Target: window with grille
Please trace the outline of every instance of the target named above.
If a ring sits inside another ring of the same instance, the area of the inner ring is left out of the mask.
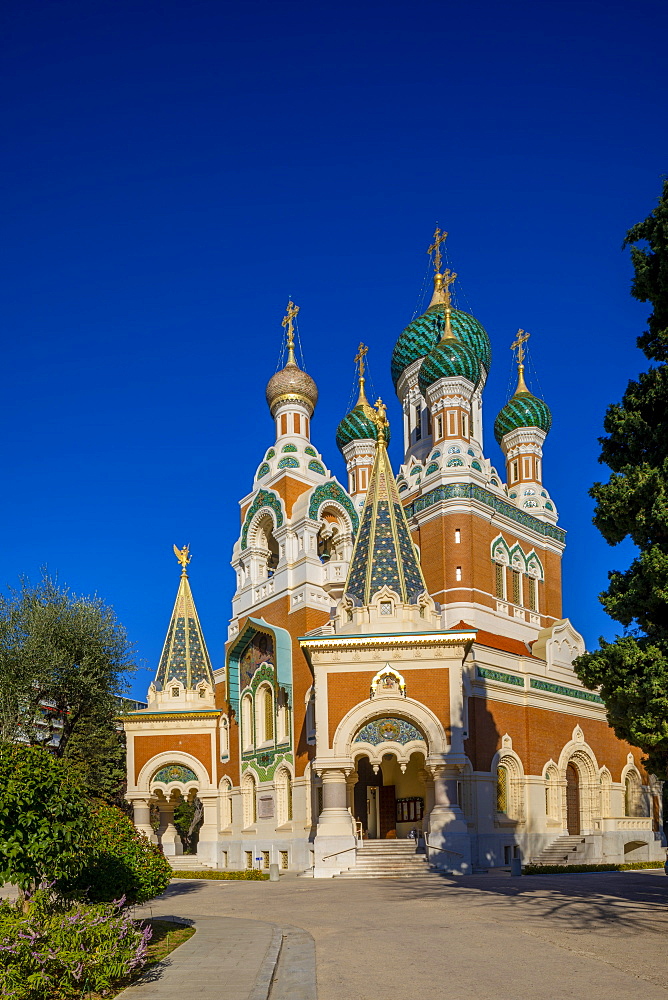
[[[262,850],[263,867],[268,870],[270,863],[270,854],[269,850]]]
[[[496,794],[496,804],[497,812],[507,813],[508,805],[508,773],[506,767],[500,765],[497,769]]]
[[[499,563],[495,563],[495,589],[496,597],[500,599],[505,599],[505,588],[504,583],[505,567]]]
[[[273,739],[274,735],[274,722],[273,697],[269,688],[265,688],[263,692],[264,704],[264,735],[265,741],[269,741]]]
[[[321,785],[317,789],[317,807],[318,817],[322,813],[323,809],[323,790]]]
[[[228,852],[226,851],[222,851],[221,854],[221,861],[223,869],[228,867]]]
[[[537,611],[537,582],[535,578],[527,577],[526,579],[527,595],[527,605],[530,611]]]
[[[421,420],[421,414],[420,407],[416,407],[415,412],[415,419],[416,423],[415,430],[415,437],[416,441],[420,440],[422,435]]]
[[[283,871],[288,869],[288,851],[279,851],[280,863],[280,867]]]
[[[520,573],[516,570],[512,569],[512,600],[514,604],[519,605],[521,604],[521,586]]]
[[[245,851],[245,863],[246,869],[253,869],[253,851]]]

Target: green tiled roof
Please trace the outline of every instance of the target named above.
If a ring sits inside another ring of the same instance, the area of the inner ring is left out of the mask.
[[[377,437],[377,426],[365,410],[368,409],[368,404],[357,404],[339,423],[336,434],[336,444],[342,452],[344,446],[354,440],[370,439],[375,441]],[[389,426],[386,430],[386,436],[389,442]]]
[[[444,305],[436,304],[406,327],[396,342],[393,352],[391,364],[391,372],[395,388],[402,373],[411,363],[428,354],[439,343],[444,330]],[[452,310],[451,317],[452,330],[456,337],[470,348],[488,373],[491,365],[491,347],[489,337],[480,323],[471,315],[459,310]]]
[[[194,688],[202,681],[206,681],[213,690],[214,684],[211,664],[187,575],[182,574],[175,604],[155,679],[157,689],[162,689],[172,679],[180,681],[186,688]]]
[[[504,436],[517,428],[535,426],[547,433],[551,426],[551,413],[546,403],[529,392],[521,392],[514,395],[498,414],[494,427],[495,438],[499,444]]]
[[[424,359],[420,370],[418,379],[420,391],[424,396],[428,388],[442,378],[448,378],[462,376],[469,380],[476,388],[479,383],[481,376],[479,359],[470,347],[456,339],[449,339],[440,342]]]

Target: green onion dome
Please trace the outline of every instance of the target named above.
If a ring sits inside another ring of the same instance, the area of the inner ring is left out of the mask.
[[[342,419],[337,428],[336,435],[336,443],[342,453],[345,446],[355,440],[366,440],[370,439],[376,441],[378,432],[376,423],[373,418],[373,410],[367,401],[359,401],[353,409]],[[385,441],[389,442],[390,433],[388,424],[385,430]]]
[[[471,348],[461,341],[453,338],[449,338],[441,341],[424,359],[420,368],[418,382],[420,391],[424,397],[428,388],[442,378],[463,377],[468,379],[476,389],[481,379],[480,361]]]
[[[546,403],[532,394],[527,390],[517,392],[502,409],[497,416],[494,426],[494,432],[496,440],[500,444],[505,435],[518,428],[537,427],[547,434],[550,429],[552,420],[550,411]]]
[[[443,303],[435,303],[423,314],[406,327],[396,342],[392,355],[391,372],[395,388],[403,372],[415,361],[427,355],[441,340],[445,325],[444,308]],[[479,322],[468,313],[454,309],[451,312],[451,327],[456,338],[470,348],[484,368],[486,376],[491,368],[491,346],[488,334]]]

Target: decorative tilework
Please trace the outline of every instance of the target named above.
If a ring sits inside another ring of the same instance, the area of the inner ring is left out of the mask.
[[[477,676],[481,679],[487,679],[520,687],[524,687],[524,680],[522,677],[479,666],[476,669]]]
[[[496,440],[500,444],[504,436],[513,430],[522,427],[536,427],[548,433],[551,426],[551,413],[546,403],[527,391],[515,394],[498,414],[494,426],[494,432]]]
[[[293,444],[289,443],[285,445],[281,448],[282,453],[293,453],[298,451],[298,448]]]
[[[350,517],[353,535],[357,533],[359,526],[359,520],[358,515],[348,495],[336,481],[333,480],[317,487],[312,493],[309,508],[308,516],[313,520],[318,520],[320,508],[329,500],[333,500],[344,507]]]
[[[299,468],[299,462],[295,457],[288,456],[279,460],[277,464],[277,469],[294,468]]]
[[[312,456],[313,457],[317,457],[317,452],[309,445],[310,446],[306,446],[304,450],[306,455]]]
[[[463,461],[459,458],[452,458],[447,461],[447,467],[460,467],[464,465]]]
[[[473,350],[460,340],[450,339],[439,343],[425,356],[419,372],[418,383],[422,395],[426,397],[428,389],[435,384],[442,378],[453,378],[462,377],[468,380],[476,388],[481,378],[481,367],[479,358]]]
[[[411,476],[419,475],[422,470],[421,466],[417,466],[411,470],[410,475]]]
[[[272,447],[267,453],[265,457],[268,460],[274,457],[275,457],[275,451]]]
[[[198,780],[196,775],[189,767],[175,763],[164,766],[154,774],[152,780],[166,784],[177,781],[185,784],[185,783]]]
[[[569,697],[581,700],[593,702],[599,704],[603,704],[603,700],[596,694],[592,692],[575,689],[556,684],[539,679],[531,678],[530,683],[531,688]]]
[[[554,509],[553,505],[550,502],[546,502],[545,505],[544,504],[546,510],[553,511]]]
[[[491,493],[482,487],[470,484],[451,484],[447,486],[439,486],[414,501],[406,507],[406,516],[409,518],[435,504],[452,498],[465,498],[474,499],[497,511],[507,517],[538,533],[563,543],[565,539],[565,532],[561,529],[549,524],[544,523],[534,516],[519,510],[513,505]],[[495,479],[494,484],[498,485]]]
[[[401,375],[410,364],[428,354],[440,342],[444,329],[444,305],[436,305],[406,327],[396,342],[392,355],[391,372],[395,388]],[[462,311],[454,309],[451,314],[451,322],[453,331],[458,340],[471,348],[488,373],[491,365],[491,347],[488,335],[480,323],[472,316]]]
[[[468,449],[467,452],[468,455],[472,457],[475,457],[475,453],[472,449]]]
[[[428,475],[434,472],[438,471],[439,467],[438,463],[434,462],[432,462],[427,468],[425,474],[426,475]]]
[[[482,469],[480,463],[475,460],[471,462],[471,467],[476,470],[482,472]]]
[[[311,460],[308,464],[308,469],[324,476],[326,474],[325,469],[320,462],[315,460]]]
[[[436,458],[441,457],[441,453],[438,449],[433,452],[432,453],[430,457],[431,460],[435,460]]]
[[[258,775],[260,782],[272,781],[276,771],[281,763],[285,762],[293,764],[293,756],[291,752],[280,751],[277,749],[272,749],[250,754],[243,754],[241,767],[242,773],[252,765],[254,770]]]
[[[274,493],[264,490],[259,490],[249,508],[247,512],[242,530],[241,541],[241,549],[246,549],[248,532],[252,520],[257,512],[263,507],[268,507],[273,510],[276,518],[276,526],[279,527],[283,525],[283,515],[279,498]]]
[[[376,746],[384,742],[394,742],[403,745],[413,741],[419,741],[426,742],[424,735],[411,723],[406,720],[397,718],[382,718],[368,722],[358,733],[352,742],[357,743],[366,743]]]
[[[258,479],[263,477],[267,475],[270,471],[270,467],[268,463],[263,463],[259,468],[257,474]]]
[[[409,488],[408,484],[404,482],[400,485],[399,485],[398,489],[399,493],[402,493],[408,490]]]

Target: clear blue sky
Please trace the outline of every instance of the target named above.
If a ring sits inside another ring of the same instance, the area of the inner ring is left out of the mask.
[[[287,296],[298,302],[306,366],[321,388],[312,437],[335,475],[344,476],[333,434],[349,400],[357,343],[368,342],[372,379],[397,426],[401,415],[388,373],[392,345],[417,308],[428,261],[424,251],[436,221],[449,231],[449,260],[461,277],[459,304],[473,312],[490,332],[495,356],[485,399],[487,453],[502,465],[490,428],[512,382],[510,342],[519,326],[532,332],[533,389],[547,399],[555,421],[545,449],[544,475],[569,535],[564,565],[565,610],[590,645],[616,630],[596,601],[610,567],[627,565],[631,549],[609,549],[591,524],[590,484],[608,472],[596,462],[604,410],[647,363],[634,344],[650,310],[629,297],[630,263],[620,246],[626,230],[653,209],[668,165],[665,2],[551,2],[234,2],[222,0],[7,0],[2,12],[3,198],[0,281],[3,334],[2,580],[9,583],[46,565],[77,592],[97,592],[118,610],[145,669],[134,678],[135,695],[143,697],[161,647],[179,579],[172,543],[192,545],[191,580],[213,661],[222,666],[233,581],[229,560],[238,528],[238,499],[251,489],[254,472],[273,437],[263,389],[276,365]]]

